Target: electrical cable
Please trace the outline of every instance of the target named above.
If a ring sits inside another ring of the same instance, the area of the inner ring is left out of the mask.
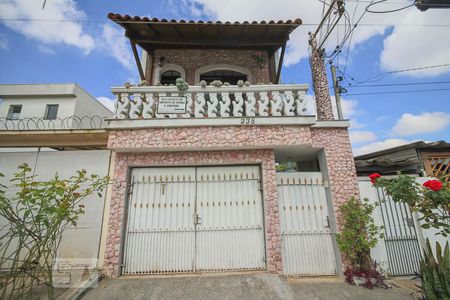
[[[365,11],[371,13],[383,14],[384,13],[391,13],[400,11],[411,7],[414,6],[414,2],[409,5],[399,8],[390,10],[382,11],[376,11],[368,9],[371,8],[369,7],[388,1],[386,0],[381,0],[374,2],[365,7]]]

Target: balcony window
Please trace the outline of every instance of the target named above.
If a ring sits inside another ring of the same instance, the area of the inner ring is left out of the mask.
[[[57,114],[59,105],[55,104],[51,105],[47,105],[46,107],[46,111],[45,114],[44,119],[49,120],[53,120],[57,118]]]
[[[22,107],[22,105],[10,105],[7,116],[8,121],[9,120],[15,120],[19,119]]]
[[[236,85],[239,80],[247,81],[247,75],[242,73],[230,70],[213,70],[215,71],[211,71],[201,74],[200,77],[200,81],[204,80],[209,84],[215,80],[219,80],[224,83],[224,82],[228,82],[232,85]]]
[[[164,85],[175,85],[175,82],[177,78],[182,78],[181,74],[177,71],[173,70],[170,70],[163,73],[162,73],[160,82]]]

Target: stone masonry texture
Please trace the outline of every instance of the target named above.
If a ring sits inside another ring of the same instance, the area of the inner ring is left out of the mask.
[[[266,238],[267,267],[269,272],[282,273],[280,226],[277,197],[274,149],[283,146],[300,146],[324,150],[329,177],[333,206],[336,215],[338,230],[341,226],[341,218],[337,209],[351,197],[358,197],[358,185],[347,128],[312,128],[308,126],[291,125],[293,126],[206,127],[123,130],[111,131],[107,147],[117,152],[113,181],[113,188],[107,237],[104,270],[105,276],[114,277],[119,275],[119,268],[123,230],[127,173],[133,167],[153,166],[249,164],[261,164],[263,178],[263,191]]]
[[[315,37],[312,37],[310,41],[312,50],[310,58],[310,62],[313,81],[313,84],[316,102],[317,118],[320,120],[332,120],[334,119],[330,95],[329,92],[329,87],[326,72],[324,61],[319,49],[317,49],[317,42]]]
[[[195,71],[201,67],[203,67],[214,64],[225,64],[242,67],[250,70],[252,74],[252,80],[251,84],[263,83],[270,84],[269,69],[267,62],[262,68],[253,57],[256,51],[254,50],[239,50],[189,49],[157,49],[155,52],[155,59],[153,69],[156,70],[160,57],[165,57],[165,63],[179,65],[184,68],[186,75],[186,81],[191,85],[195,85]],[[260,51],[266,55],[266,61],[268,62],[268,52]]]

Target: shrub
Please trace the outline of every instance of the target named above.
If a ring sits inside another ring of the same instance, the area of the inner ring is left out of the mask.
[[[351,198],[339,208],[343,221],[343,225],[341,231],[337,235],[337,240],[338,246],[350,263],[347,267],[344,273],[347,282],[351,284],[355,284],[355,277],[362,277],[366,281],[362,284],[368,288],[372,288],[374,284],[385,286],[383,276],[377,270],[377,264],[371,259],[370,252],[373,247],[377,244],[379,238],[383,238],[382,228],[375,225],[372,215],[376,206],[369,203],[369,199],[363,199],[361,202],[354,198]]]
[[[35,176],[31,174],[31,168],[26,164],[19,166],[19,170],[11,181],[13,185],[13,189],[17,191],[14,196],[7,196],[7,187],[0,184],[0,215],[8,222],[2,229],[0,239],[0,267],[3,271],[0,278],[0,298],[20,299],[29,297],[33,298],[32,290],[35,285],[44,284],[47,288],[48,299],[53,299],[53,286],[52,275],[56,256],[63,232],[70,226],[76,226],[80,215],[84,213],[85,207],[80,202],[88,196],[95,192],[100,193],[105,187],[108,182],[108,177],[102,178],[96,175],[87,176],[85,170],[78,171],[75,175],[67,179],[60,179],[57,174],[49,181],[36,181]]]

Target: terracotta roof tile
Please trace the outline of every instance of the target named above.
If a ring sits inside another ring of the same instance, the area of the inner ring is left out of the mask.
[[[187,20],[189,21],[183,20],[178,20],[170,19],[172,20],[154,18],[142,17],[138,16],[120,15],[122,14],[109,13],[108,18],[114,21],[119,22],[124,22],[128,21],[135,22],[144,22],[167,23],[178,23],[187,24],[185,23],[192,24],[221,24],[230,25],[232,24],[237,25],[246,24],[244,25],[250,24],[255,25],[262,24],[260,25],[267,24],[298,24],[298,25],[302,24],[301,19],[289,20],[284,21],[282,20],[276,21],[272,20],[266,21],[246,21],[242,22],[234,21],[236,22],[224,21],[215,21],[217,22],[209,21],[201,21]]]

